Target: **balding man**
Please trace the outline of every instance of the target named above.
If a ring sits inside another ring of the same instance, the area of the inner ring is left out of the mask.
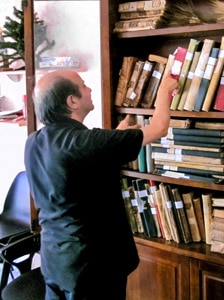
[[[42,128],[30,135],[27,140],[25,150],[25,164],[32,196],[39,211],[39,222],[41,226],[41,268],[46,284],[46,300],[68,299],[72,300],[124,300],[126,296],[126,288],[127,276],[138,266],[139,258],[127,218],[120,186],[120,169],[122,165],[136,159],[141,147],[167,134],[170,116],[170,94],[179,87],[177,81],[169,76],[163,80],[157,93],[156,108],[150,124],[142,128],[129,125],[130,116],[126,117],[115,130],[109,130],[97,128],[89,129],[82,123],[88,113],[95,108],[91,96],[91,90],[77,73],[71,70],[57,70],[44,76],[37,82],[33,95],[35,110],[38,120],[44,124]]]

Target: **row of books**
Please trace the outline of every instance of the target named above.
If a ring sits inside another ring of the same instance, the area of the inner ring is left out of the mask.
[[[155,103],[157,90],[163,78],[167,73],[171,73],[174,77],[178,79],[181,88],[176,95],[171,96],[171,102],[170,109],[175,110],[200,111],[208,111],[213,110],[224,111],[224,103],[223,99],[224,93],[224,35],[220,42],[210,39],[205,39],[203,42],[195,39],[190,39],[187,49],[183,47],[178,47],[175,52],[167,57],[151,54],[148,57],[145,61],[136,57],[124,57],[120,71],[114,104],[117,106],[132,107],[155,108]]]
[[[127,215],[133,234],[140,233],[144,234],[149,237],[160,237],[165,239],[168,241],[174,241],[178,243],[183,242],[183,243],[198,242],[202,241],[208,244],[212,244],[211,224],[213,217],[213,212],[211,208],[212,194],[201,193],[201,195],[197,195],[191,190],[181,191],[179,187],[173,186],[167,184],[161,183],[157,185],[152,181],[148,181],[144,179],[131,179],[124,176],[121,179],[122,193],[126,209]]]
[[[120,14],[120,20],[115,23],[114,32],[136,31],[141,30],[150,30],[156,28],[156,24],[159,19],[162,15],[166,4],[165,0],[153,0],[149,1],[142,1],[128,2],[119,4],[118,11]]]

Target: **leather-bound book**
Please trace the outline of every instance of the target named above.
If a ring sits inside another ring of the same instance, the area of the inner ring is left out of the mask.
[[[201,201],[201,197],[195,195],[192,200],[193,200],[193,204],[195,213],[196,216],[199,229],[201,238],[202,241],[205,242],[205,228],[204,221],[203,210]]]
[[[215,47],[213,47],[211,51],[205,71],[201,82],[199,88],[197,96],[195,101],[193,110],[198,111],[200,111],[202,107],[207,91],[210,83],[213,72],[216,64],[219,51],[219,48]]]
[[[193,60],[194,54],[200,42],[201,41],[191,38],[189,43],[188,46],[186,55],[183,63],[180,72],[179,76],[178,81],[180,84],[180,88],[178,92],[173,98],[171,105],[171,109],[176,110],[179,104],[182,92],[184,88],[185,83],[189,69]]]
[[[116,92],[114,104],[117,106],[123,106],[123,103],[125,99],[130,79],[133,72],[134,67],[137,60],[137,57],[133,57],[132,56],[128,57],[123,57],[123,60],[122,65],[120,71],[117,89]]]
[[[138,81],[140,77],[141,73],[143,69],[144,63],[144,61],[139,60],[137,61],[136,61],[132,74],[129,82],[127,91],[125,99],[123,103],[123,106],[126,107],[130,107],[132,103],[136,96],[135,91],[136,86],[137,88]]]
[[[195,212],[193,203],[193,199],[194,195],[192,191],[191,192],[183,193],[182,192],[182,196],[188,221],[190,229],[193,242],[197,242],[201,241],[201,237],[197,220]]]
[[[143,68],[140,75],[137,85],[132,94],[132,101],[129,101],[129,107],[138,107],[143,95],[145,91],[146,86],[151,75],[153,71],[155,63],[154,62],[146,61],[145,60]]]
[[[154,55],[149,55],[148,60],[156,63],[155,64],[151,77],[149,79],[145,93],[141,102],[141,107],[146,108],[150,108],[154,107],[157,91],[163,75],[167,61],[167,58],[162,56]]]

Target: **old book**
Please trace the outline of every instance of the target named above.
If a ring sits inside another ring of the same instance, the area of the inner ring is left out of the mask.
[[[173,138],[172,139],[165,137],[161,138],[164,140],[166,139],[172,141],[177,141],[194,142],[207,144],[206,143],[217,145],[222,145],[224,142],[224,137],[220,136],[215,136],[215,132],[213,136],[197,135],[198,136],[191,134],[187,135],[181,134],[173,134]]]
[[[220,130],[224,130],[224,122],[219,122],[203,121],[196,121],[195,124],[195,128],[203,129]]]
[[[182,68],[187,52],[187,48],[179,46],[175,51],[174,54],[174,59],[173,64],[171,70],[171,74],[175,79],[179,80]],[[170,108],[173,110],[176,110],[178,103],[174,99],[172,96],[172,100]]]
[[[134,214],[135,219],[137,228],[137,232],[140,233],[144,233],[144,229],[138,207],[138,202],[136,196],[136,194],[134,190],[133,185],[130,185],[128,188],[129,193],[132,206],[132,207]]]
[[[224,130],[218,130],[204,129],[192,128],[185,129],[179,128],[173,128],[169,127],[168,130],[167,138],[173,139],[174,138],[176,134],[187,135],[201,136],[205,136],[214,137],[212,136],[219,137],[224,137]]]
[[[219,207],[224,207],[224,198],[220,198],[212,197],[212,206]]]
[[[224,111],[224,100],[223,102],[224,96],[224,67],[223,70],[221,78],[219,84],[217,88],[217,91],[214,101],[213,109],[220,111]]]
[[[191,84],[197,65],[200,55],[201,52],[199,50],[195,52],[192,61],[191,66],[187,74],[187,76],[185,80],[185,83],[181,91],[181,93],[179,101],[177,108],[179,110],[183,110],[184,108],[185,103]]]
[[[156,143],[160,143],[165,147],[171,147],[171,145],[189,146],[193,146],[201,148],[222,149],[220,148],[223,148],[223,144],[214,144],[213,142],[211,143],[208,141],[203,142],[199,141],[191,141],[190,138],[193,136],[189,136],[189,139],[190,140],[174,140],[168,139],[165,137],[164,137],[160,139],[155,141]]]
[[[126,32],[130,32],[144,30],[154,30],[156,26],[156,23],[159,17],[160,16],[153,16],[155,17],[146,18],[131,20],[121,20],[115,23],[114,32],[115,33]]]
[[[168,241],[172,240],[172,237],[169,225],[166,214],[165,210],[165,206],[164,206],[160,189],[156,190],[155,189],[153,196],[154,194],[154,199],[155,205],[157,205],[161,219],[162,226],[165,238]]]
[[[144,11],[140,11],[124,12],[120,13],[120,20],[126,20],[142,18],[148,18],[156,16],[159,17],[163,14],[163,10],[161,9],[156,10]]]
[[[155,62],[145,61],[139,78],[136,86],[133,91],[131,95],[131,101],[129,101],[129,107],[138,107],[146,88],[146,86],[150,77],[152,74],[154,68]]]
[[[212,212],[212,206],[211,202],[212,194],[210,193],[202,193],[203,212],[204,216],[205,232],[205,240],[206,244],[211,244],[211,230]]]
[[[132,106],[131,105],[131,103],[134,99],[136,95],[135,92],[134,92],[137,85],[144,65],[144,61],[139,60],[135,62],[135,65],[129,82],[127,91],[125,99],[123,103],[123,106],[128,107]]]
[[[211,240],[215,241],[224,242],[224,230],[216,229],[212,229],[211,232]]]
[[[192,241],[192,238],[190,229],[188,221],[185,210],[184,204],[181,193],[180,192],[178,188],[172,188],[171,190],[173,194],[174,202],[175,200],[175,205],[177,210],[177,214],[179,219],[180,228],[182,232],[183,238],[185,243],[188,243]]]
[[[204,221],[203,210],[202,206],[201,197],[195,195],[193,198],[193,203],[195,214],[196,216],[199,229],[202,242],[203,241],[205,241],[205,228]]]
[[[123,106],[123,103],[125,99],[128,87],[129,82],[134,69],[135,64],[137,60],[137,57],[133,57],[132,56],[128,57],[123,57],[123,60],[119,75],[118,84],[116,92],[114,104],[117,106]]]
[[[189,145],[184,143],[182,144],[180,143],[179,145],[167,142],[163,143],[161,143],[158,141],[150,144],[154,147],[159,147],[171,149],[178,149],[183,150],[181,149],[192,150],[200,151],[217,152],[223,152],[224,150],[222,146],[218,145],[211,145],[214,147],[206,147],[206,145],[200,146],[200,144],[195,145],[191,145],[189,142]],[[172,141],[171,139],[170,141]]]
[[[182,92],[184,88],[185,83],[187,76],[189,70],[194,56],[194,52],[196,51],[200,41],[199,41],[195,39],[191,38],[189,43],[188,46],[187,51],[184,62],[183,63],[178,80],[180,84],[180,88],[177,94],[173,97],[171,109],[172,109],[176,110],[179,104]]]
[[[212,213],[213,217],[215,217],[224,218],[224,209],[218,208],[213,208]]]
[[[199,149],[193,150],[173,148],[169,148],[159,147],[152,146],[152,152],[156,152],[165,153],[175,154],[176,156],[180,155],[180,158],[182,155],[199,156],[217,158],[222,158],[224,157],[224,153],[223,151],[221,152],[205,151],[201,152],[197,150]]]
[[[164,0],[159,1],[153,0],[149,0],[151,1],[134,1],[122,3],[120,3],[118,7],[118,11],[119,13],[126,12],[146,11],[150,11],[164,9],[166,4],[166,1]]]
[[[176,154],[168,153],[156,152],[152,151],[152,158],[155,160],[171,161],[184,162],[190,162],[195,161],[198,163],[196,164],[204,163],[217,165],[221,165],[224,164],[224,158],[218,158],[208,157],[193,155],[188,155]]]
[[[192,111],[194,106],[195,101],[199,90],[200,83],[201,83],[208,60],[211,50],[214,45],[215,41],[210,39],[205,39],[203,43],[202,49],[201,52],[195,72],[193,77],[192,80],[187,96],[184,106],[184,110]]]
[[[190,128],[192,121],[189,119],[173,119],[171,118],[169,123],[169,127],[176,128]]]
[[[152,108],[154,105],[158,88],[161,81],[162,76],[167,62],[167,58],[162,56],[154,55],[149,55],[148,60],[156,63],[155,64],[151,77],[149,79],[145,93],[141,102],[141,107],[146,108]]]
[[[134,210],[131,202],[130,195],[128,187],[128,182],[127,177],[122,177],[121,180],[122,190],[122,194],[125,206],[127,216],[129,224],[131,228],[133,234],[137,233],[138,232],[135,215],[135,211]]]
[[[192,191],[191,192],[183,193],[182,192],[182,196],[188,221],[191,233],[192,239],[193,242],[197,242],[201,241],[201,237],[197,220],[195,212],[193,203],[193,199],[194,195]]]
[[[194,168],[177,166],[175,165],[169,165],[169,162],[164,163],[166,164],[154,164],[154,170],[161,169],[161,170],[172,171],[183,173],[192,174],[202,176],[210,177],[214,175],[218,175],[223,176],[223,172],[219,172],[210,170],[203,170]],[[155,162],[159,162],[158,160]]]
[[[217,47],[213,47],[210,54],[205,70],[204,74],[201,81],[199,88],[194,105],[193,110],[198,111],[200,111],[202,107],[203,103],[204,100],[210,83],[211,79],[217,60],[217,59],[219,52],[219,48]]]
[[[172,238],[175,242],[180,243],[180,238],[178,230],[173,211],[172,204],[170,200],[170,199],[167,187],[164,183],[160,183],[159,186],[159,190],[160,188],[163,203],[165,210],[166,218],[168,222]]]
[[[211,252],[215,252],[219,253],[224,254],[224,242],[222,241],[218,241],[212,240],[211,243]]]
[[[157,169],[157,170],[154,171],[154,175],[155,174],[162,176],[179,179],[186,179],[203,182],[210,183],[219,183],[220,181],[220,179],[218,178],[209,177],[205,176],[196,175],[189,173],[182,173],[174,171],[170,171]]]
[[[224,233],[224,218],[214,217],[213,215],[211,226],[212,231],[214,229],[218,230],[216,229],[218,229],[223,231]]]
[[[142,211],[144,216],[146,228],[146,234],[150,237],[157,237],[157,232],[156,228],[152,214],[151,208],[148,201],[148,193],[144,183],[146,183],[144,179],[136,179],[136,186],[138,193],[138,195],[142,202],[143,207],[143,211]]]
[[[152,173],[154,168],[154,162],[152,158],[152,150],[151,143],[145,146],[145,156],[146,168],[146,172],[148,173]],[[145,118],[144,121],[145,126],[149,124],[150,122],[151,117],[147,118]]]
[[[203,111],[209,111],[212,106],[213,101],[218,84],[219,84],[220,78],[222,74],[224,63],[224,35],[221,40],[220,50],[219,53],[216,65],[214,69],[212,77],[207,91],[206,96],[203,103],[202,110]]]
[[[143,147],[142,146],[140,150],[137,158],[138,162],[138,168],[139,172],[145,173],[146,171],[146,146]],[[141,127],[145,126],[145,120],[144,115],[141,115],[137,114],[136,117],[136,123],[140,125]]]
[[[161,164],[173,166],[177,166],[189,168],[193,168],[201,170],[208,170],[220,172],[224,172],[224,165],[212,165],[208,163],[198,163],[193,161],[193,162],[174,161],[170,161],[161,159],[162,160],[156,159],[154,163],[157,164]]]

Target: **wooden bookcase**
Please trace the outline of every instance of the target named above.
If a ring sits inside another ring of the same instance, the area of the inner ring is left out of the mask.
[[[194,300],[199,299],[222,299],[224,292],[224,255],[210,251],[210,246],[202,243],[178,244],[174,242],[168,242],[163,239],[155,238],[147,238],[144,236],[136,236],[135,239],[140,257],[140,264],[137,270],[132,273],[129,279],[127,300],[143,300],[148,299],[157,300],[190,299]],[[115,128],[117,119],[117,114],[134,114],[153,115],[153,109],[131,108],[120,108],[113,106],[118,80],[120,67],[124,56],[138,56],[146,59],[149,53],[167,56],[171,53],[179,46],[187,47],[190,38],[195,38],[201,40],[209,38],[219,41],[224,34],[224,24],[210,24],[190,26],[144,31],[130,32],[115,34],[113,32],[115,22],[119,20],[118,4],[127,1],[109,0],[103,0],[101,3],[101,40],[102,48],[101,52],[102,70],[103,127],[108,128]],[[203,191],[219,191],[221,194],[224,190],[224,185],[204,183],[196,181],[170,178],[124,170],[120,172],[129,177],[151,179],[157,182],[163,182],[180,186],[189,186],[195,189]],[[224,112],[203,112],[171,111],[171,118],[180,117],[193,119],[221,121],[224,117]]]

